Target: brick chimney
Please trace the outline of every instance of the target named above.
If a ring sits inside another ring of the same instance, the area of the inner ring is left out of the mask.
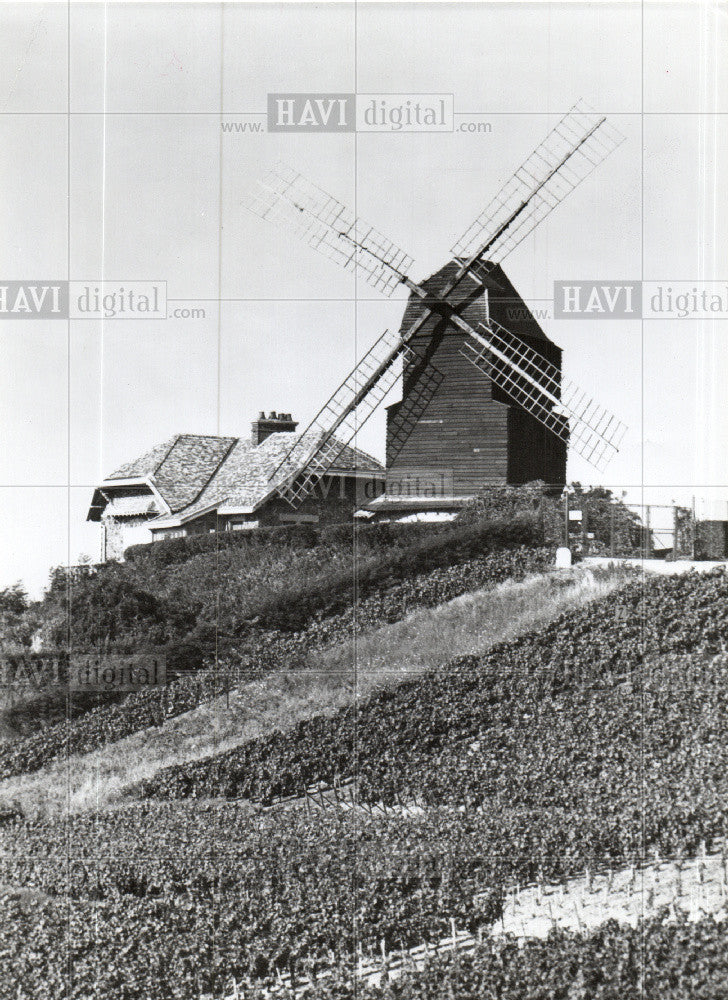
[[[258,445],[272,433],[281,431],[290,432],[295,431],[298,425],[294,420],[293,422],[291,413],[277,413],[272,410],[266,418],[265,411],[260,411],[258,419],[252,422],[252,441],[254,445]]]

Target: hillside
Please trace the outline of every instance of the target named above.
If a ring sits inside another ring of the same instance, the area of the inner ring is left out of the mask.
[[[61,731],[69,750],[86,735],[92,750],[47,758],[39,755],[53,753],[52,731],[9,748],[4,758],[8,777],[0,786],[0,796],[9,796],[31,811],[75,810],[116,800],[132,784],[150,777],[166,766],[201,758],[238,745],[260,734],[287,730],[304,718],[335,712],[379,688],[393,686],[437,666],[454,655],[480,654],[495,644],[524,633],[570,609],[599,598],[626,581],[625,574],[616,569],[537,573],[520,580],[514,567],[515,578],[467,593],[432,607],[416,607],[396,621],[366,625],[375,618],[372,598],[358,604],[355,620],[335,639],[334,619],[328,619],[326,633],[333,641],[321,648],[310,648],[302,664],[291,670],[291,659],[283,655],[281,667],[239,675],[233,687],[180,714],[164,716],[159,723],[115,739],[110,711],[100,711]],[[456,566],[458,588],[481,576],[483,565]],[[92,739],[103,719],[106,738],[96,745]],[[450,579],[451,569],[444,581],[438,571],[439,589]],[[23,773],[10,778],[13,769],[22,769]],[[422,596],[425,584],[421,579],[418,592]],[[427,586],[433,586],[436,578],[430,575]],[[112,710],[117,721],[120,710]]]
[[[726,931],[707,916],[693,927],[667,914],[654,914],[634,930],[610,925],[586,935],[559,933],[524,948],[485,940],[473,956],[445,957],[391,985],[354,985],[359,959],[444,939],[455,927],[483,937],[500,917],[508,890],[517,884],[557,882],[599,869],[718,850],[726,835],[728,792],[727,685],[728,575],[639,579],[477,655],[455,658],[332,712],[302,719],[290,729],[259,735],[230,750],[161,771],[135,788],[138,802],[76,816],[10,822],[1,833],[4,884],[33,889],[32,899],[5,891],[3,944],[11,964],[14,1000],[39,996],[168,999],[225,996],[237,982],[245,997],[266,995],[285,976],[289,992],[322,998],[470,996],[535,997],[718,997],[725,982]],[[356,777],[359,808],[312,811],[304,805],[271,809],[279,796]]]
[[[59,733],[86,716],[108,711],[116,738],[195,706],[231,684],[240,673],[302,664],[308,651],[350,634],[354,618],[365,625],[398,619],[411,607],[431,606],[462,593],[546,567],[551,551],[542,545],[542,531],[533,519],[522,518],[509,522],[489,520],[427,532],[418,525],[380,525],[355,531],[349,526],[321,530],[294,528],[183,539],[137,548],[125,564],[109,564],[69,584],[61,570],[54,574],[47,596],[14,622],[13,634],[40,638],[43,648],[72,652],[129,653],[153,649],[163,651],[171,684],[163,696],[152,690],[129,696],[31,692],[17,698],[3,716],[7,734],[32,734],[33,729],[56,726]],[[82,748],[70,732],[68,750]]]

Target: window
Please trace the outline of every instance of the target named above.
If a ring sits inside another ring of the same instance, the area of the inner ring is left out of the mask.
[[[152,535],[153,541],[159,541],[185,537],[185,529],[181,528],[176,528],[174,529],[164,529],[153,532]]]

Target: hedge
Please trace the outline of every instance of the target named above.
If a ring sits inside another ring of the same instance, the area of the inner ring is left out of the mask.
[[[254,623],[259,627],[287,630],[299,630],[316,614],[330,614],[350,605],[355,596],[364,597],[375,591],[393,586],[403,579],[442,567],[456,565],[493,550],[542,545],[542,535],[538,519],[531,515],[522,514],[508,521],[491,521],[455,526],[449,525],[450,530],[428,534],[397,550],[390,547],[386,555],[358,561],[355,574],[350,570],[321,574],[300,585],[263,599],[255,608]]]
[[[199,554],[237,548],[259,548],[274,547],[311,548],[321,545],[339,545],[348,543],[365,549],[388,548],[393,545],[402,546],[418,539],[452,529],[452,523],[379,523],[362,525],[348,522],[329,526],[304,524],[288,525],[239,531],[221,531],[132,545],[125,550],[124,557],[127,562],[133,563],[144,560],[158,568],[183,562]]]

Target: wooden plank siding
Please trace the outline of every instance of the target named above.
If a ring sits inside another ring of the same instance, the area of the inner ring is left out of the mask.
[[[416,357],[405,365],[402,401],[387,408],[387,477],[406,476],[408,470],[424,470],[452,475],[451,484],[455,496],[475,495],[487,484],[520,483],[539,478],[551,483],[564,483],[566,468],[566,445],[514,403],[460,353],[467,336],[440,317],[431,317],[410,343]],[[489,289],[489,304],[491,315],[560,368],[562,351],[549,341],[500,268],[491,272],[500,289]],[[467,278],[450,298],[457,310],[473,327],[486,322],[486,303],[483,291]],[[450,278],[457,263],[452,262],[423,284],[430,291],[435,291]],[[421,312],[421,302],[410,299],[400,329],[405,332]]]

